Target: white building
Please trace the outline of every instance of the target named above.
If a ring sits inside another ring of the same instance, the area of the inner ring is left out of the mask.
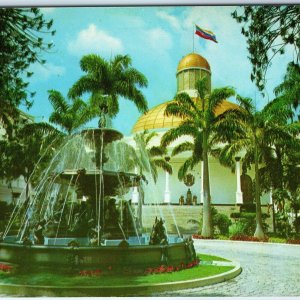
[[[180,196],[186,196],[189,187],[193,195],[196,195],[198,205],[203,199],[203,184],[202,167],[200,163],[194,170],[189,172],[191,174],[190,179],[194,178],[194,182],[191,186],[187,186],[184,182],[179,181],[177,176],[179,167],[183,164],[187,156],[183,154],[171,158],[170,162],[173,168],[173,174],[170,176],[160,169],[157,183],[154,188],[152,184],[145,187],[145,204],[156,203],[170,202],[178,205]],[[240,177],[242,173],[239,159],[237,159],[235,175],[229,168],[221,166],[217,159],[210,157],[209,160],[211,193],[213,204],[226,205],[233,205],[243,203],[243,197]],[[212,73],[209,64],[205,58],[195,53],[191,53],[182,58],[179,63],[176,74],[177,80],[177,93],[186,92],[192,97],[197,97],[195,86],[197,80],[205,76],[209,77],[209,88],[211,84]],[[146,130],[150,132],[153,131],[157,132],[157,137],[154,138],[151,145],[159,145],[162,135],[169,129],[178,126],[182,120],[178,117],[164,115],[167,104],[171,101],[167,101],[151,109],[137,120],[132,130],[132,136],[127,138],[128,143],[134,144],[133,139],[133,135]],[[236,104],[224,100],[222,104],[216,112],[218,114],[222,113],[227,109],[236,107]],[[184,137],[170,145],[169,153],[171,153],[172,148],[184,140],[190,139],[190,137]],[[269,201],[269,195],[262,195],[262,204],[267,204]],[[248,174],[253,180],[254,174],[253,169]]]

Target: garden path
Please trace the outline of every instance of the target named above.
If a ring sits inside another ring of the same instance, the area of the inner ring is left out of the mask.
[[[241,274],[234,279],[221,283],[209,286],[185,290],[155,294],[157,296],[219,296],[231,296],[235,297],[244,296],[263,296],[267,297],[272,296],[300,296],[300,245],[295,245],[268,243],[247,242],[208,240],[195,240],[195,248],[198,253],[212,254],[233,260],[239,261],[243,270]]]

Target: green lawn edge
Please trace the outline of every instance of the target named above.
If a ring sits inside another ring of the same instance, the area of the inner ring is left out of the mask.
[[[56,274],[50,273],[11,274],[4,273],[0,273],[0,284],[6,284],[48,286],[66,287],[87,286],[105,286],[148,285],[162,283],[166,283],[191,280],[204,278],[221,274],[234,269],[234,266],[201,265],[200,265],[192,268],[170,273],[141,275],[119,275],[109,276],[109,275],[94,277],[84,277],[77,275]],[[219,257],[203,254],[199,254],[201,261],[229,261]]]

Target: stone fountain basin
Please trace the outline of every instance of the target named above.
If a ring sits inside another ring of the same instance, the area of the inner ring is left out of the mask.
[[[141,268],[158,266],[166,263],[164,259],[167,253],[168,260],[167,263],[170,265],[178,265],[182,263],[188,263],[194,259],[189,254],[187,242],[182,242],[166,245],[129,245],[129,247],[112,246],[88,247],[82,246],[76,247],[35,245],[27,246],[19,244],[1,242],[0,245],[0,261],[32,266],[58,268],[70,267],[70,259],[78,267],[82,268],[89,267],[98,268],[110,266],[119,268],[122,267],[132,267]]]

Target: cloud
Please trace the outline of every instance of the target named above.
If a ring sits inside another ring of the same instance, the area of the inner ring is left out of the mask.
[[[163,11],[158,11],[156,14],[158,17],[167,22],[171,25],[174,29],[179,30],[181,26],[180,27],[180,23],[178,19],[174,16],[167,13]]]
[[[90,53],[95,52],[93,53],[98,53],[102,55],[110,55],[113,53],[122,53],[124,50],[123,44],[121,40],[115,37],[111,36],[106,32],[97,28],[95,24],[90,24],[87,29],[85,29],[79,32],[75,40],[70,41],[68,44],[68,51],[72,54],[80,56],[81,55]]]
[[[155,29],[147,30],[145,33],[149,46],[157,51],[164,51],[169,50],[172,46],[172,40],[171,35],[167,32],[160,28],[153,28]]]
[[[30,72],[32,72],[34,73],[32,77],[34,81],[36,77],[39,80],[48,80],[50,77],[55,76],[62,76],[65,72],[65,67],[60,66],[52,64],[53,63],[47,63],[44,65],[38,64],[36,63],[30,67]]]

